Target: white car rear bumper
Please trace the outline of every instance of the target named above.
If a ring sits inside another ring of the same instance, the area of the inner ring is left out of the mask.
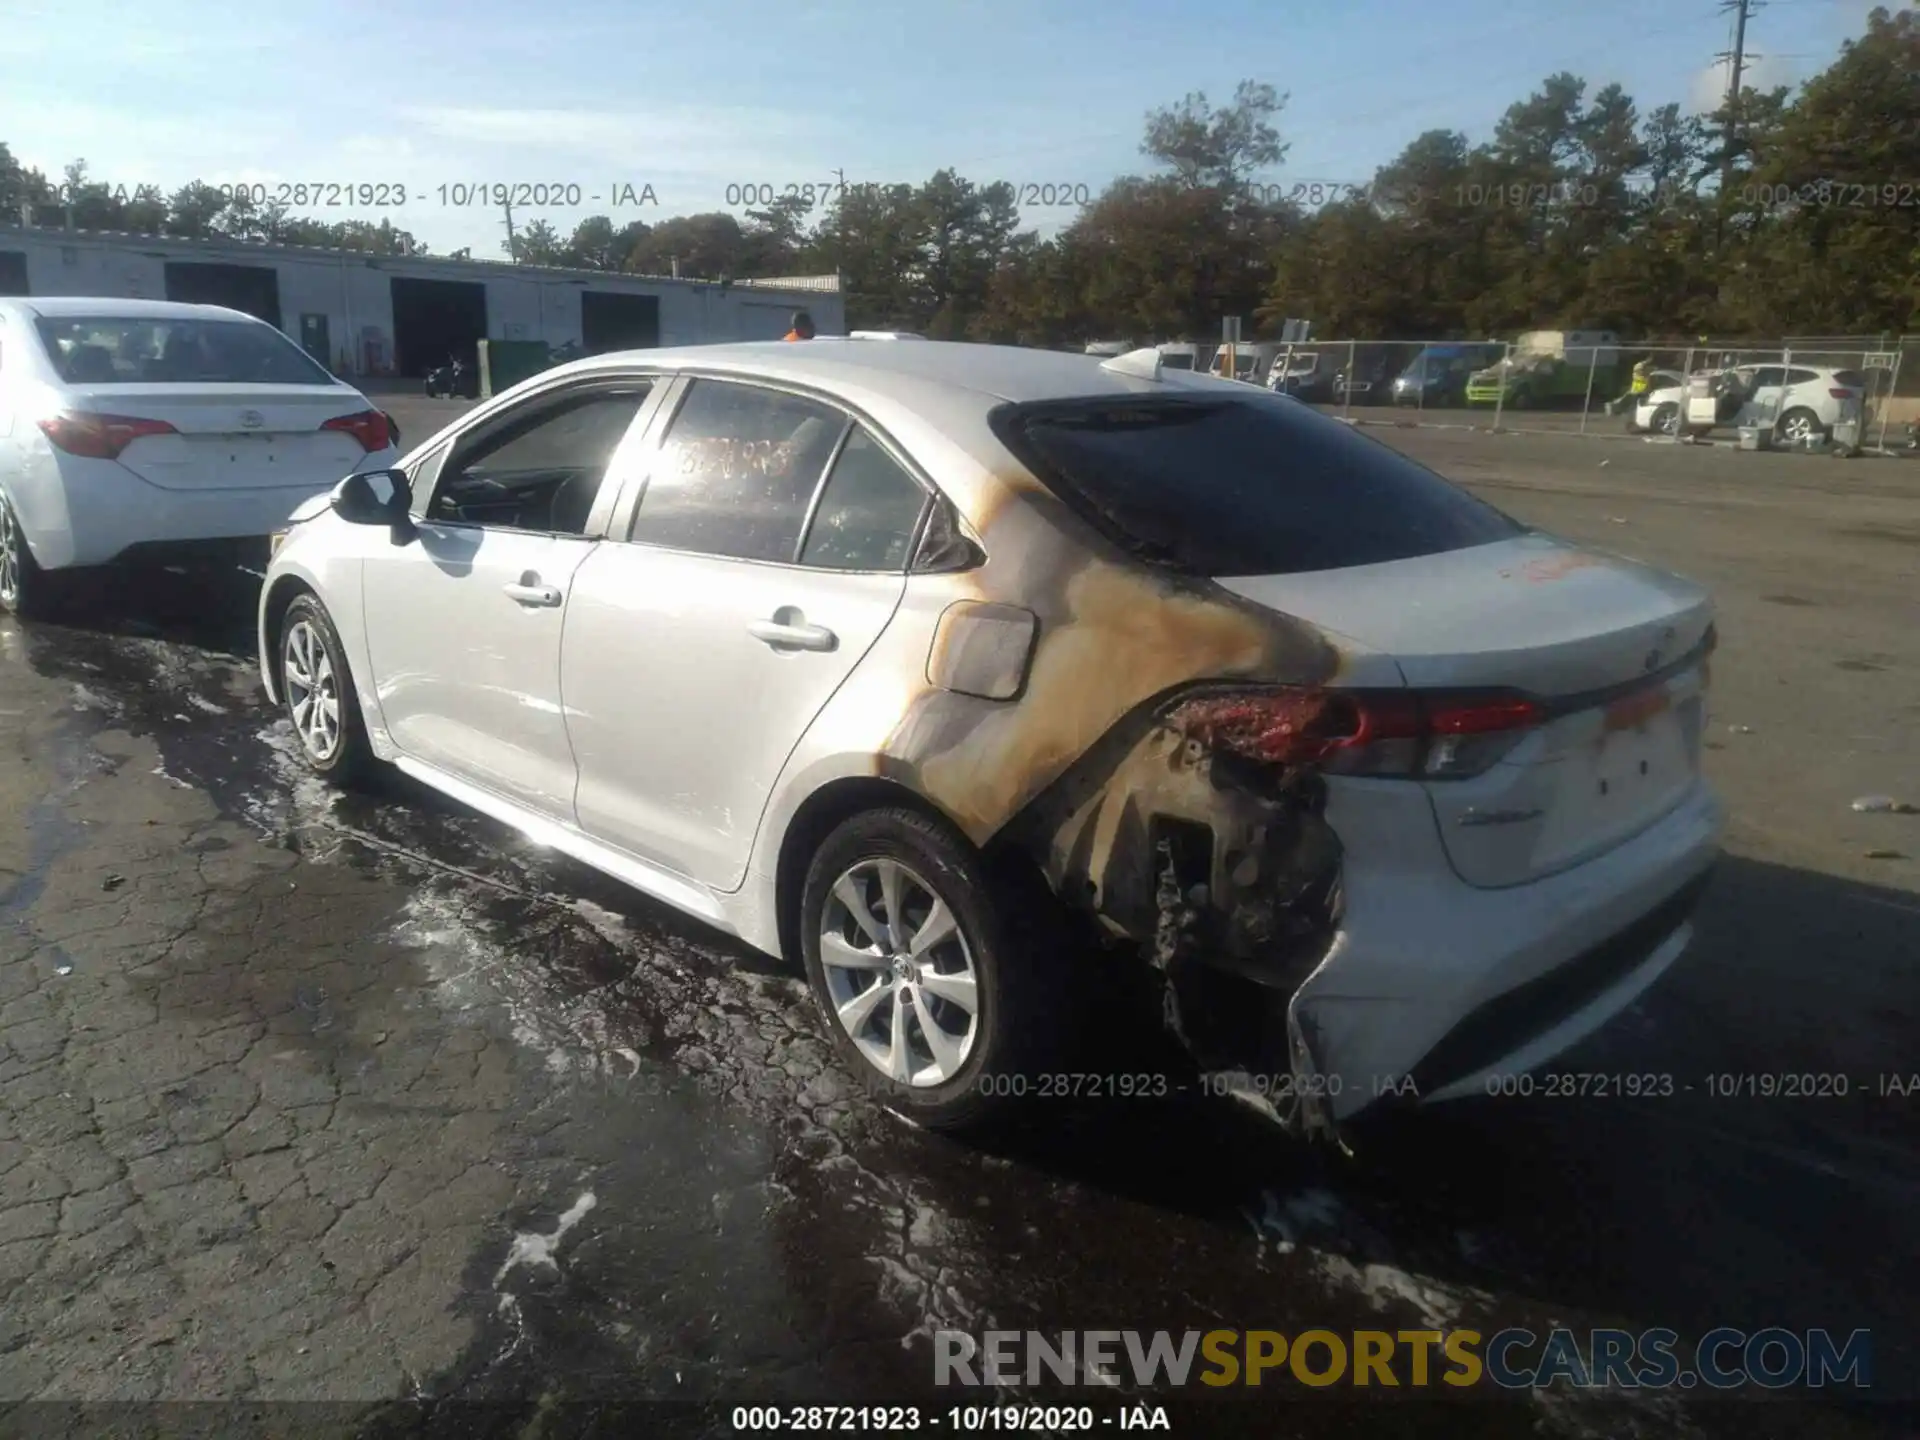
[[[1604,1024],[1650,986],[1686,946],[1692,900],[1719,852],[1722,811],[1704,781],[1658,821],[1614,849],[1569,870],[1527,884],[1495,889],[1469,887],[1453,875],[1434,825],[1411,826],[1397,783],[1346,780],[1331,785],[1327,818],[1346,845],[1345,916],[1330,955],[1299,990],[1293,1009],[1322,1073],[1333,1119],[1344,1119],[1386,1095],[1409,1095],[1408,1076],[1422,1101],[1482,1093],[1490,1077],[1534,1069]]]
[[[132,546],[263,537],[283,527],[293,510],[315,494],[326,493],[345,473],[319,485],[171,490],[152,485],[113,461],[43,456],[36,469],[22,480],[15,501],[35,560],[42,568],[53,569],[109,563]],[[391,466],[398,452],[389,449],[369,454],[354,468],[368,470]]]

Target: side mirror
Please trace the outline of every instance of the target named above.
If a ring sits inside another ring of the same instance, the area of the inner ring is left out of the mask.
[[[396,543],[403,543],[414,534],[410,513],[412,500],[411,487],[403,470],[392,469],[358,473],[348,476],[337,485],[331,495],[331,507],[340,518],[350,524],[390,527]]]

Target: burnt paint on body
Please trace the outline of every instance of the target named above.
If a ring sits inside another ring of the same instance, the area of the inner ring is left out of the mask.
[[[882,771],[914,785],[982,846],[1014,846],[1036,862],[1055,892],[1112,938],[1130,942],[1161,966],[1176,991],[1187,968],[1224,962],[1255,983],[1278,1008],[1325,953],[1336,900],[1341,848],[1323,817],[1325,789],[1311,769],[1262,763],[1175,722],[1179,699],[1207,682],[1323,686],[1339,673],[1342,657],[1320,632],[1200,579],[1154,568],[1121,554],[1029,481],[986,529],[987,564],[965,580],[982,603],[1020,603],[1041,617],[1026,685],[1018,702],[991,702],[927,685],[911,697],[901,722],[883,746]],[[1187,837],[1173,920],[1165,903],[1165,838],[1171,827]],[[1167,1017],[1191,1047],[1193,1027],[1179,1026],[1176,1006]],[[948,668],[938,653],[929,658],[929,675]],[[1170,922],[1179,942],[1165,946]]]

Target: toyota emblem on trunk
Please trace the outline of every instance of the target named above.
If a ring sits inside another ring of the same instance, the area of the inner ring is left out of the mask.
[[[246,429],[258,429],[264,426],[264,416],[256,410],[246,410],[241,412],[239,419],[241,426]]]

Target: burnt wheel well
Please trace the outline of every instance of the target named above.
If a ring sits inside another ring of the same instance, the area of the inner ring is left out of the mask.
[[[262,662],[272,667],[268,677],[273,684],[277,694],[279,687],[279,648],[286,611],[296,599],[303,595],[315,595],[312,587],[296,576],[281,576],[273,585],[264,604],[266,652]]]
[[[947,814],[918,793],[897,781],[871,776],[852,776],[829,782],[807,798],[788,825],[780,845],[775,878],[776,917],[782,955],[798,964],[802,954],[799,929],[801,900],[812,855],[836,827],[853,816],[873,809],[904,808],[919,812],[951,828],[963,844],[968,843]],[[1037,866],[1008,847],[991,846],[985,854],[996,875],[1017,867],[1042,884]]]

